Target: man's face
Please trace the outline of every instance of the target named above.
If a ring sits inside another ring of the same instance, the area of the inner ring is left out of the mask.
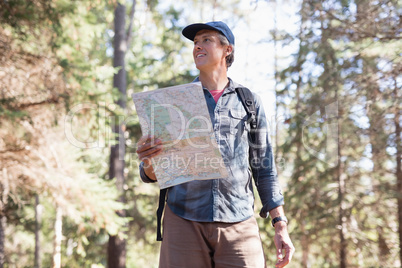
[[[200,30],[196,35],[194,39],[193,57],[197,68],[201,71],[212,71],[218,68],[226,68],[226,62],[225,57],[227,56],[227,52],[228,46],[221,45],[220,38],[219,40],[218,32],[211,30]]]

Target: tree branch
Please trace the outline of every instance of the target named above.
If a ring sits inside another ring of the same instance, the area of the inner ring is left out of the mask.
[[[133,0],[133,2],[130,13],[129,22],[129,26],[127,31],[126,38],[127,49],[130,48],[131,44],[132,34],[133,22],[135,11],[136,4],[136,0]]]
[[[346,24],[346,27],[341,28],[340,33],[350,35],[357,34],[359,35],[358,39],[366,38],[370,38],[377,39],[380,41],[387,41],[398,40],[402,39],[402,37],[398,32],[396,27],[394,31],[390,31],[384,32],[383,30],[381,31],[370,31],[366,29],[360,25],[358,25],[351,21],[346,19],[342,19],[337,16],[332,12],[329,10],[320,9],[324,12],[329,16],[329,18],[337,21],[341,23],[342,24]],[[347,32],[348,28],[354,31],[353,33],[349,32]]]

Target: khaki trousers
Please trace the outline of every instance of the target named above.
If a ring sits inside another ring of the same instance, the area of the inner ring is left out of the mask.
[[[176,215],[166,205],[163,223],[163,240],[161,246],[159,268],[232,268],[237,267],[246,268],[262,268],[266,267],[261,240],[257,223],[254,217],[239,223],[227,223],[215,222],[209,223],[189,221]]]

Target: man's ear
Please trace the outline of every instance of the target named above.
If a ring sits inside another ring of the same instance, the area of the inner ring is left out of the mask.
[[[227,46],[226,50],[226,54],[227,56],[231,54],[233,50],[233,47],[231,46]]]

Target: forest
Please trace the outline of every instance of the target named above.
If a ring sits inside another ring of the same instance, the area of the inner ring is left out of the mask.
[[[142,133],[131,94],[190,82],[198,75],[192,59],[192,43],[181,36],[181,30],[190,23],[222,20],[232,28],[236,38],[235,60],[228,76],[263,96],[279,179],[285,198],[284,209],[289,220],[288,229],[296,250],[289,267],[402,267],[402,255],[402,2],[395,0],[175,0],[0,0],[0,267],[88,267],[92,268],[157,267],[160,243],[156,241],[156,213],[159,191],[158,185],[143,183],[139,176],[136,144]],[[268,268],[276,262],[273,228],[269,220],[258,216],[261,205],[256,191],[255,214],[259,225]]]

